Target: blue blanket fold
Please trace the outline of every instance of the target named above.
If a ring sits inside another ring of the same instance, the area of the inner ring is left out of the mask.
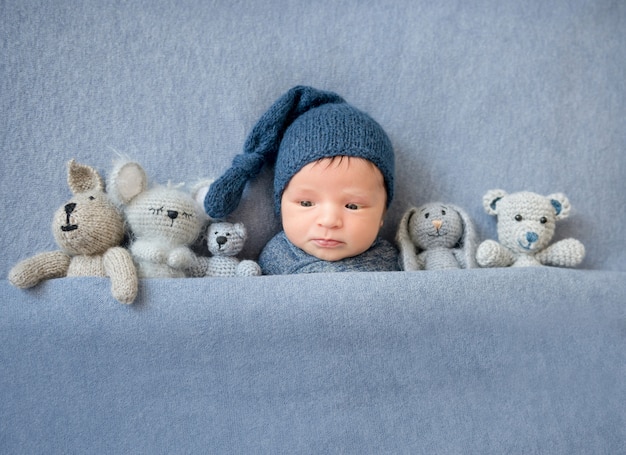
[[[619,453],[626,440],[626,330],[626,275],[618,272],[598,272],[545,268],[431,272],[361,273],[326,273],[251,278],[143,280],[137,304],[122,306],[109,295],[107,279],[85,278],[51,280],[29,291],[18,290],[3,281],[0,314],[0,433],[5,453],[103,453],[259,453],[526,453]]]

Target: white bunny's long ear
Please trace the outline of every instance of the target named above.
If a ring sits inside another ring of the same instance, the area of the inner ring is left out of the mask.
[[[109,177],[107,186],[109,195],[116,205],[126,205],[137,196],[146,190],[148,186],[148,180],[145,171],[138,163],[131,161],[117,161]]]
[[[404,214],[400,222],[396,236],[396,241],[399,248],[399,261],[401,269],[407,271],[411,271],[420,270],[417,258],[416,246],[413,241],[409,227],[411,219],[417,210],[415,207],[410,207]]]
[[[459,215],[463,224],[463,234],[459,243],[459,247],[462,253],[457,258],[459,261],[462,268],[474,268],[478,267],[475,256],[477,245],[477,234],[473,223],[467,212],[458,206],[449,204],[448,206],[455,210]]]

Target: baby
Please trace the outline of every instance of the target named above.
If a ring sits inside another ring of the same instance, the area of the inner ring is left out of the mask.
[[[283,229],[262,250],[259,263],[264,274],[281,274],[344,271],[399,271],[397,251],[393,245],[378,236],[384,216],[393,197],[394,155],[390,140],[379,124],[366,114],[349,105],[338,95],[298,85],[279,98],[259,120],[246,140],[243,153],[234,158],[232,167],[211,186],[204,200],[205,209],[212,218],[224,218],[237,207],[247,181],[257,175],[265,163],[274,164],[274,199],[276,212],[280,215]]]

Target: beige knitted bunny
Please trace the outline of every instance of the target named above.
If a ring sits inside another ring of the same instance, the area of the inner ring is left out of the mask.
[[[121,214],[111,201],[105,192],[104,181],[95,169],[71,160],[68,164],[68,184],[74,196],[55,212],[52,228],[55,239],[61,250],[41,253],[18,263],[10,272],[8,278],[13,285],[20,288],[29,288],[44,280],[69,276],[90,276],[111,277],[111,293],[119,302],[128,304],[133,302],[138,292],[138,279],[136,270],[129,252],[121,246],[124,236],[124,222]]]

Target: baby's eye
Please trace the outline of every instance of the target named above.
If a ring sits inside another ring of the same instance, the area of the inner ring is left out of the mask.
[[[539,221],[540,221],[541,224],[546,224],[548,220],[547,219],[546,217],[541,217]]]
[[[313,205],[311,201],[300,201],[300,205],[303,207],[311,207]]]
[[[345,205],[346,208],[350,210],[356,210],[360,207],[357,204],[353,203],[349,203]]]
[[[516,214],[518,215],[515,215],[514,219],[519,222],[523,220],[523,218],[520,214]]]

